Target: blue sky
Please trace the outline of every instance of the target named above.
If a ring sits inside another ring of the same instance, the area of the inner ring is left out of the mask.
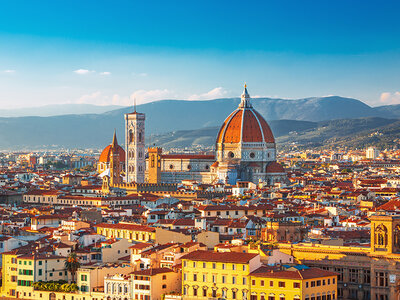
[[[400,24],[398,20],[400,1],[327,1],[99,1],[0,1],[0,108],[7,108],[62,103],[83,103],[128,105],[135,96],[139,104],[159,99],[204,99],[239,96],[244,82],[248,83],[250,95],[289,98],[336,95],[358,98],[371,105],[400,103]]]

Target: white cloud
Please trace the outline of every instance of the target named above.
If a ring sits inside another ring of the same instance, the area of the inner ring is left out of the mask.
[[[111,72],[105,71],[106,72],[101,72],[98,74],[106,76],[107,75],[111,75]]]
[[[95,71],[91,71],[86,69],[76,69],[78,70],[74,70],[73,72],[80,75],[84,75],[88,74],[92,72],[93,72]]]
[[[7,70],[2,71],[5,73],[12,74],[16,72],[16,70],[9,69]]]
[[[83,95],[76,100],[75,103],[84,104],[104,105],[109,105],[109,97],[108,97],[104,95],[99,91],[97,91],[90,94],[87,94]]]
[[[396,92],[392,93],[388,92],[385,92],[381,94],[380,99],[380,103],[384,105],[396,104],[400,104],[400,92]]]
[[[206,93],[197,95],[198,94],[194,94],[188,97],[188,100],[208,100],[220,98],[225,97],[228,95],[228,91],[227,91],[222,87],[217,87],[213,89]]]

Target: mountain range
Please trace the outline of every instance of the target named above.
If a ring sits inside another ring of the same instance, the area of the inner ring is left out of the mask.
[[[329,97],[317,97],[293,100],[262,98],[252,98],[252,104],[264,117],[269,123],[279,143],[293,143],[293,137],[297,137],[297,142],[317,144],[330,136],[340,138],[383,127],[395,124],[400,117],[400,105],[371,107],[359,100],[335,96]],[[114,128],[117,130],[119,141],[123,145],[124,123],[124,113],[132,112],[132,107],[116,108],[103,112],[109,108],[101,106],[88,107],[90,112],[102,108],[100,113],[77,114],[85,109],[79,109],[79,105],[74,108],[77,113],[48,116],[34,116],[0,117],[0,149],[32,149],[53,147],[58,148],[101,148],[110,143]],[[221,99],[202,101],[168,100],[157,101],[137,106],[137,110],[146,114],[146,133],[149,144],[156,144],[164,147],[177,145],[212,144],[218,128],[226,117],[238,106],[240,99],[236,98]],[[65,111],[61,104],[57,111],[61,114]],[[197,139],[190,139],[190,135],[197,136]],[[187,139],[193,142],[178,142]]]

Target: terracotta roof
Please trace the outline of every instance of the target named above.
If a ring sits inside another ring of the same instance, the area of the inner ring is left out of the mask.
[[[118,229],[131,230],[138,231],[155,232],[155,228],[150,227],[142,225],[134,224],[120,224],[122,223],[114,224],[102,223],[95,226],[96,227],[105,228]]]
[[[201,250],[197,250],[186,255],[180,259],[185,259],[197,261],[208,261],[215,262],[238,263],[243,264],[247,263],[254,258],[258,256],[258,254],[249,253],[231,252],[218,252]]]
[[[99,162],[108,163],[110,162],[111,146],[113,145],[108,145],[102,152],[99,158]],[[125,162],[125,151],[122,147],[118,145],[119,161],[121,162]]]
[[[269,163],[266,168],[266,173],[285,173],[284,168],[278,163],[274,161],[270,163]]]
[[[132,274],[142,276],[151,276],[164,273],[168,273],[173,272],[173,270],[168,268],[149,268],[151,269],[147,269],[133,272]]]
[[[337,273],[317,268],[310,268],[298,270],[274,270],[267,267],[261,267],[251,273],[250,276],[269,278],[275,278],[300,280],[305,279],[311,279],[324,277],[337,276]]]
[[[221,127],[217,137],[217,143],[232,143],[247,142],[251,143],[258,142],[275,143],[273,134],[268,124],[260,114],[251,107],[240,107],[228,116],[228,117],[224,122]]]

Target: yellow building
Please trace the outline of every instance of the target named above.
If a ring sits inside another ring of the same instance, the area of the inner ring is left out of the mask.
[[[14,297],[18,299],[31,299],[33,296],[33,283],[39,281],[51,281],[66,280],[68,279],[68,275],[64,267],[65,258],[60,256],[45,254],[32,254],[18,253],[18,250],[3,253],[2,280],[2,284],[1,295],[5,297]]]
[[[156,231],[155,228],[150,227],[137,224],[129,223],[123,223],[113,224],[104,223],[96,225],[98,235],[103,235],[108,238],[123,238],[132,241],[146,242],[151,240],[155,240],[155,235]]]
[[[298,269],[294,267],[284,270],[275,270],[270,267],[261,267],[250,274],[250,300],[286,300],[290,299],[299,300],[309,300],[313,299],[330,300],[337,299],[337,274],[332,272],[316,268],[309,268],[304,266]]]
[[[198,250],[182,257],[182,296],[184,300],[219,298],[225,299],[274,300],[302,299],[307,300],[327,300],[337,299],[337,274],[317,268],[309,268],[305,266],[292,267],[282,270],[273,267],[262,266],[259,255],[254,253],[232,252],[218,252]]]
[[[16,297],[17,284],[18,272],[17,255],[18,257],[17,251],[10,251],[2,254],[2,280],[1,295],[4,297]]]
[[[182,291],[183,299],[203,299],[214,298],[237,299],[243,299],[248,298],[250,290],[249,274],[261,266],[260,257],[258,254],[233,252],[218,252],[200,250],[190,253],[182,257]]]

